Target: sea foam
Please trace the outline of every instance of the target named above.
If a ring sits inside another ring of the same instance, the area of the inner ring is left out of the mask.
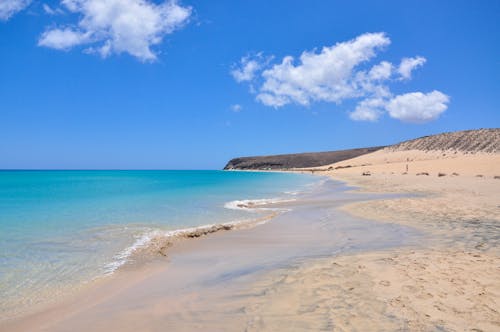
[[[283,203],[287,203],[295,201],[295,199],[271,198],[269,199],[258,199],[236,200],[230,201],[224,204],[224,208],[235,210],[245,210],[251,212],[267,211],[271,211],[284,210],[284,209],[273,207],[269,207],[268,205]]]
[[[273,212],[260,218],[246,219],[217,224],[210,224],[173,230],[150,230],[138,236],[133,244],[123,250],[113,257],[113,261],[105,265],[104,270],[104,275],[110,275],[122,266],[134,260],[141,260],[148,256],[166,255],[166,249],[172,245],[174,241],[181,239],[196,238],[220,231],[224,231],[248,227],[252,227],[264,224],[279,213],[289,211],[289,209],[268,206],[271,205],[296,201],[296,199],[272,198],[261,199],[234,200],[225,203],[223,207],[233,210],[243,210],[249,212],[261,212],[268,211]]]

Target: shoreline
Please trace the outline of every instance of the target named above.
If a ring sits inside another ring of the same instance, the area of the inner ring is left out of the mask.
[[[226,202],[225,209],[243,210],[257,215],[248,218],[214,224],[209,224],[169,230],[152,230],[143,234],[133,243],[116,254],[111,262],[106,264],[103,268],[105,272],[85,281],[70,286],[64,285],[64,291],[56,292],[57,296],[65,300],[70,300],[91,288],[96,287],[100,284],[106,282],[122,269],[128,272],[144,268],[149,269],[148,265],[152,264],[168,256],[173,246],[183,241],[200,238],[228,231],[243,230],[263,225],[287,210],[283,208],[273,207],[277,204],[291,202],[296,199],[273,198],[253,199]],[[30,309],[22,308],[11,311],[6,311],[0,319],[0,331],[3,322],[21,319],[26,316],[35,315],[39,312],[49,308],[62,302],[47,298],[43,301],[35,304]]]
[[[93,320],[98,313],[88,309],[88,305],[76,303],[83,300],[93,303],[90,307],[99,307],[103,301],[116,301],[115,305],[105,307],[112,311],[112,316],[119,316],[128,310],[123,308],[133,304],[118,299],[124,296],[136,296],[146,303],[154,302],[157,296],[150,297],[143,295],[144,291],[163,294],[165,301],[181,290],[195,288],[198,294],[209,294],[214,290],[231,298],[231,294],[222,290],[229,284],[238,292],[259,276],[263,276],[279,268],[315,257],[323,257],[346,252],[401,245],[401,237],[413,238],[418,235],[409,229],[382,225],[341,215],[342,223],[333,227],[324,222],[338,214],[336,207],[347,201],[370,199],[370,196],[363,197],[344,195],[342,187],[337,183],[331,182],[325,193],[313,193],[311,197],[301,201],[276,204],[278,208],[292,208],[293,212],[286,212],[275,217],[272,222],[254,228],[229,232],[217,232],[196,241],[180,241],[168,250],[167,260],[160,258],[137,269],[125,269],[109,279],[118,284],[104,295],[97,291],[98,286],[87,289],[71,299],[64,305],[57,305],[48,310],[27,317],[11,320],[0,324],[0,330],[37,330],[46,321],[57,321],[68,329],[71,324],[64,322],[77,312],[82,315],[91,315]],[[162,310],[172,311],[172,302],[162,302]],[[168,287],[157,281],[161,275],[172,283]],[[314,220],[314,229],[308,229],[312,225],[304,224],[303,217]],[[202,307],[211,304],[204,302],[195,304]],[[195,271],[199,277],[187,276]],[[185,292],[182,296],[189,302],[189,297]],[[111,281],[103,281],[103,285],[110,285]],[[218,262],[215,266],[210,263],[214,259]],[[364,229],[372,229],[374,232],[365,232]],[[147,310],[140,315],[148,315]],[[219,302],[227,304],[227,300]],[[148,272],[154,271],[147,277]]]
[[[410,247],[404,246],[310,260],[296,267],[274,272],[254,285],[255,288],[272,294],[256,301],[255,308],[250,314],[256,317],[252,330],[259,331],[285,330],[299,326],[299,330],[337,329],[342,330],[400,330],[425,331],[434,330],[461,331],[465,329],[477,331],[498,331],[500,324],[500,215],[498,176],[494,175],[500,169],[488,164],[493,173],[486,178],[469,174],[461,177],[421,177],[403,174],[398,176],[395,169],[384,165],[385,170],[364,175],[371,165],[344,170],[339,174],[329,171],[317,171],[312,174],[325,175],[353,187],[350,192],[361,194],[372,193],[411,194],[400,197],[389,197],[345,204],[338,209],[351,215],[384,223],[405,225],[423,231],[425,244]]]
[[[242,222],[264,222],[263,216],[273,215],[276,211],[260,210],[250,214],[250,205],[259,205],[268,201],[255,201],[235,202],[239,207],[229,209],[226,205],[236,199],[279,198],[294,198],[288,191],[307,189],[306,184],[318,181],[317,178],[294,175],[252,174],[225,174],[221,171],[197,171],[125,172],[126,174],[105,171],[80,173],[59,171],[55,173],[43,173],[27,176],[34,181],[25,186],[25,175],[7,173],[7,183],[13,182],[2,191],[2,199],[11,195],[10,199],[3,199],[5,208],[1,212],[4,256],[2,260],[0,294],[0,321],[34,311],[75,292],[111,272],[128,261],[129,256],[140,265],[165,249],[174,238],[194,237],[230,228],[245,227]],[[23,197],[33,195],[43,196],[42,201],[24,205]],[[188,182],[196,184],[192,190],[181,189]],[[147,246],[153,236],[155,244],[148,248],[135,249]],[[41,194],[54,189],[57,193],[49,195]],[[101,194],[95,194],[97,188],[103,189]],[[177,195],[176,188],[181,188]]]
[[[368,177],[360,175],[359,169],[350,169],[344,174],[336,175],[326,172],[313,172],[317,175],[327,176],[354,188],[343,192],[349,199],[338,199],[334,214],[325,214],[324,220],[331,221],[335,216],[349,220],[362,220],[370,225],[368,229],[380,227],[408,227],[423,232],[393,245],[353,249],[324,252],[314,252],[279,264],[259,261],[258,266],[242,267],[214,279],[205,279],[199,289],[199,280],[188,286],[179,281],[186,275],[170,275],[167,271],[187,269],[198,274],[203,261],[197,254],[204,253],[221,258],[226,251],[248,241],[248,234],[253,232],[253,240],[246,244],[247,251],[236,252],[237,261],[246,258],[248,251],[267,243],[254,235],[267,233],[261,229],[268,225],[267,236],[279,233],[277,223],[287,223],[291,219],[286,213],[275,218],[272,222],[257,228],[212,234],[197,241],[183,241],[171,248],[167,269],[163,260],[146,265],[142,271],[125,271],[117,277],[119,290],[142,301],[134,311],[120,299],[119,291],[105,300],[94,288],[93,295],[101,299],[91,305],[103,308],[101,301],[110,302],[105,306],[108,315],[125,320],[130,325],[112,325],[108,318],[100,317],[100,324],[91,326],[96,330],[120,329],[125,331],[144,328],[140,322],[151,316],[148,327],[161,326],[188,331],[203,328],[223,330],[245,329],[251,331],[296,329],[301,330],[338,329],[427,330],[431,329],[460,330],[465,326],[484,331],[493,331],[500,327],[500,307],[497,299],[500,292],[500,266],[498,218],[495,202],[498,180],[463,176],[434,179],[429,177],[402,176],[376,173]],[[160,276],[181,284],[181,294],[158,286]],[[451,223],[452,219],[472,206],[476,206],[470,217],[479,217],[479,222],[467,223],[467,218]],[[99,310],[82,310],[81,306],[75,305],[78,317],[99,317]],[[208,269],[211,275],[227,268],[220,262]],[[74,314],[63,316],[70,319],[59,326],[70,328],[75,321]],[[292,248],[302,244],[293,237],[284,242]],[[309,240],[321,242],[321,232],[312,233]],[[313,209],[318,207],[311,201],[300,203]],[[491,223],[480,219],[492,214]],[[384,196],[373,196],[373,192],[391,194]],[[454,201],[455,206],[447,210],[447,204]],[[43,314],[37,318],[45,321],[48,317]],[[196,265],[185,264],[195,259]],[[451,198],[444,194],[451,189]],[[59,321],[62,313],[56,311]],[[160,319],[159,314],[167,316]]]

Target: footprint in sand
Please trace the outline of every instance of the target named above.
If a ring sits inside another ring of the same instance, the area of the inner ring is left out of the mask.
[[[418,292],[420,290],[416,287],[411,285],[406,285],[402,287],[403,290],[407,292],[414,293]]]
[[[430,293],[423,293],[425,294],[421,294],[417,296],[417,298],[422,299],[429,299],[435,297]]]
[[[386,286],[386,287],[391,285],[390,281],[386,280],[383,280],[379,282],[380,285],[385,286]]]

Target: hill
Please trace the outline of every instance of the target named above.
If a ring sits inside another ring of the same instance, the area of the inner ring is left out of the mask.
[[[481,177],[485,176],[499,178],[500,174],[500,129],[479,129],[439,134],[407,141],[381,149],[375,152],[347,160],[323,166],[323,170],[329,170],[337,175],[382,174],[411,174],[447,176],[452,175],[474,176]]]
[[[226,170],[257,170],[280,169],[316,167],[325,165],[356,157],[379,150],[384,147],[372,147],[368,148],[362,148],[327,152],[305,153],[275,155],[265,156],[245,157],[237,158],[230,160],[224,168]]]
[[[471,130],[452,132],[422,137],[386,147],[385,150],[396,151],[414,150],[427,151],[444,151],[448,150],[468,153],[473,152],[496,153],[500,153],[500,128],[494,128],[492,129],[485,129]]]
[[[415,151],[426,154],[427,159],[431,157],[428,153],[435,152],[450,151],[456,153],[470,154],[471,153],[500,153],[500,128],[493,128],[491,129],[482,129],[461,131],[445,133],[423,137],[406,141],[393,145],[385,147],[374,147],[325,152],[308,153],[288,154],[265,156],[243,157],[230,160],[224,168],[226,170],[265,170],[318,167],[327,165],[336,164],[343,161],[367,155],[362,159],[382,157],[387,160],[386,153],[397,153],[391,155],[391,158],[397,158],[406,160],[411,157],[406,155],[405,151]]]

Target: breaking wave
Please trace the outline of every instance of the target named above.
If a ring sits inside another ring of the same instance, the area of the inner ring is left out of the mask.
[[[113,257],[113,261],[108,264],[104,267],[104,274],[108,276],[126,264],[143,261],[160,256],[167,256],[167,251],[175,242],[180,240],[197,238],[221,231],[227,231],[237,229],[249,228],[264,224],[277,215],[278,211],[273,212],[257,219],[235,221],[226,223],[216,224],[211,224],[168,231],[158,230],[149,231],[139,236],[134,243]]]

